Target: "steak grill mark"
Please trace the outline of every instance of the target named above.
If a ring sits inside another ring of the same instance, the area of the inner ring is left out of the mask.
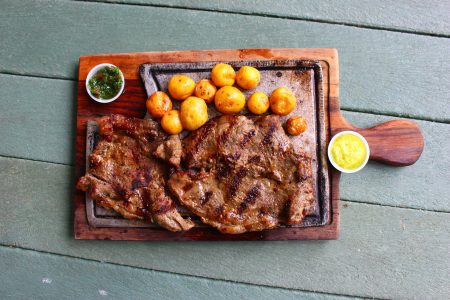
[[[225,144],[228,139],[229,135],[230,135],[231,131],[235,125],[236,124],[236,120],[237,118],[233,116],[234,117],[228,117],[230,121],[228,128],[226,128],[222,134],[218,136],[218,142],[217,144],[219,149],[224,144]]]
[[[257,134],[256,133],[254,129],[253,129],[248,132],[244,133],[243,139],[241,141],[239,145],[240,145],[242,149],[251,139],[253,137]]]
[[[254,186],[247,192],[246,196],[242,202],[240,204],[237,211],[239,213],[237,214],[242,214],[243,211],[247,209],[248,206],[256,202],[256,200],[260,195],[260,190],[259,186]]]
[[[207,204],[213,194],[211,191],[207,191],[204,195],[200,200],[201,205],[203,205]]]
[[[242,168],[240,168],[236,174],[235,174],[231,180],[229,191],[229,196],[231,197],[235,197],[238,189],[243,178],[247,175],[248,171],[246,169]]]
[[[186,156],[186,160],[188,161],[192,160],[192,159],[199,150],[201,145],[205,140],[208,135],[209,134],[210,134],[212,127],[213,129],[216,125],[215,123],[209,122],[203,126],[201,134],[198,140],[197,139],[197,143],[195,143],[193,149],[191,149],[191,151],[185,154]]]
[[[267,132],[263,139],[263,144],[266,145],[270,143],[271,141],[276,128],[274,123],[271,123]]]
[[[230,172],[230,167],[226,160],[223,160],[219,165],[217,169],[217,171],[216,178],[219,180],[223,178],[225,178],[229,176]]]

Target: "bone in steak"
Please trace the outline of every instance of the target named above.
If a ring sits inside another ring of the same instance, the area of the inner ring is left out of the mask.
[[[113,115],[99,119],[99,125],[101,139],[90,156],[90,167],[85,176],[81,177],[77,184],[78,188],[89,193],[94,200],[101,206],[112,209],[128,219],[144,219],[153,221],[172,231],[188,230],[194,225],[192,221],[185,219],[179,214],[173,201],[165,192],[165,180],[168,176],[168,172],[163,163],[151,156],[155,155],[169,161],[175,165],[180,162],[181,146],[178,137],[171,137],[166,140],[166,135],[153,120],[145,119],[130,118],[120,115]]]
[[[187,167],[188,171],[178,171],[172,174],[168,182],[169,188],[178,198],[181,203],[201,218],[203,222],[212,225],[222,232],[235,234],[250,231],[257,231],[276,227],[279,223],[292,224],[300,223],[314,199],[314,192],[311,171],[311,160],[302,149],[295,149],[282,128],[279,117],[274,115],[251,118],[243,116],[222,116],[214,118],[183,140],[183,160]]]

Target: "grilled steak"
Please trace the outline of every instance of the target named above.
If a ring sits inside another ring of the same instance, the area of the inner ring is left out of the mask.
[[[172,135],[165,141],[159,145],[156,149],[154,153],[155,156],[170,163],[171,165],[175,167],[179,167],[182,153],[182,145],[178,135]]]
[[[183,140],[183,160],[189,170],[173,172],[168,182],[169,188],[182,204],[201,217],[202,221],[215,227],[221,232],[234,234],[273,228],[280,223],[297,224],[301,222],[307,209],[314,199],[314,193],[311,172],[311,160],[301,148],[295,151],[289,139],[282,128],[279,117],[275,115],[252,118],[242,116],[222,116],[214,118]]]
[[[178,137],[171,137],[166,140],[166,134],[162,132],[156,122],[146,119],[127,118],[121,115],[100,118],[99,125],[101,139],[90,156],[90,167],[86,175],[80,178],[77,185],[78,188],[89,193],[94,200],[101,206],[112,209],[128,219],[144,219],[153,221],[172,231],[189,230],[193,225],[192,221],[185,219],[179,214],[173,201],[165,192],[165,183],[168,173],[162,162],[151,156],[155,155],[175,165],[179,164],[181,152],[181,144]]]

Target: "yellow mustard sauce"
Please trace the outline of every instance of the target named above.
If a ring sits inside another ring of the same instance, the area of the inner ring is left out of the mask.
[[[364,162],[366,158],[367,153],[365,145],[359,137],[349,133],[346,133],[336,138],[331,146],[331,154],[334,162],[344,169],[347,170],[352,170],[356,169],[361,166]]]

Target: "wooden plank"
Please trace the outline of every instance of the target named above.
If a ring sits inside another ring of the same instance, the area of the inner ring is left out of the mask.
[[[74,82],[66,80],[55,80],[0,74],[0,135],[2,139],[0,146],[0,155],[69,164],[73,163],[74,136],[76,97],[77,86]]]
[[[5,247],[0,247],[0,268],[9,272],[0,272],[0,294],[8,299],[27,299],[31,298],[48,299],[88,299],[110,297],[117,299],[179,299],[182,294],[182,299],[308,299],[312,300],[327,299],[350,299],[349,297],[337,295],[319,294],[308,292],[228,282],[148,270],[102,263],[32,251]]]
[[[4,142],[0,144],[0,155],[68,164],[73,164],[73,137],[74,116],[72,112],[77,84],[71,81],[42,79],[19,76],[0,75],[0,120],[7,120],[9,126],[0,126],[0,133]],[[450,199],[441,196],[450,194],[450,187],[447,179],[450,168],[450,160],[445,150],[450,148],[450,141],[441,137],[450,135],[450,125],[424,121],[417,121],[423,133],[425,140],[425,147],[422,156],[415,165],[404,168],[393,168],[374,163],[370,163],[364,170],[356,174],[344,175],[341,184],[341,195],[343,199],[358,201],[435,210],[450,211]],[[369,127],[393,118],[368,114],[344,112],[344,116],[356,126]],[[29,101],[32,94],[33,101]],[[50,140],[52,147],[48,147]],[[440,167],[436,168],[437,163]]]
[[[450,214],[345,202],[342,209],[341,237],[339,241],[275,242],[170,243],[166,242],[140,243],[105,241],[73,241],[70,202],[73,184],[72,168],[68,166],[0,158],[0,194],[9,196],[0,201],[0,244],[13,245],[56,253],[133,266],[249,283],[350,295],[386,298],[445,298],[450,292],[448,283],[450,279]]]
[[[448,102],[450,86],[450,61],[443,59],[450,51],[450,39],[432,37],[292,20],[163,8],[95,3],[4,1],[0,13],[1,38],[0,57],[0,71],[75,79],[79,55],[90,53],[121,52],[178,49],[264,47],[328,47],[339,48],[341,64],[341,93],[342,107],[355,110],[404,115],[450,122],[450,106],[441,104]],[[431,88],[437,83],[440,88]],[[222,34],[210,34],[218,31]]]
[[[311,20],[341,24],[371,27],[428,34],[450,35],[450,24],[448,16],[450,9],[450,2],[433,0],[425,2],[417,0],[408,1],[404,0],[386,3],[367,0],[346,0],[326,1],[288,0],[274,1],[270,0],[246,1],[229,1],[225,0],[211,1],[157,0],[100,0],[104,2],[149,5],[218,11],[292,18],[296,19]]]

